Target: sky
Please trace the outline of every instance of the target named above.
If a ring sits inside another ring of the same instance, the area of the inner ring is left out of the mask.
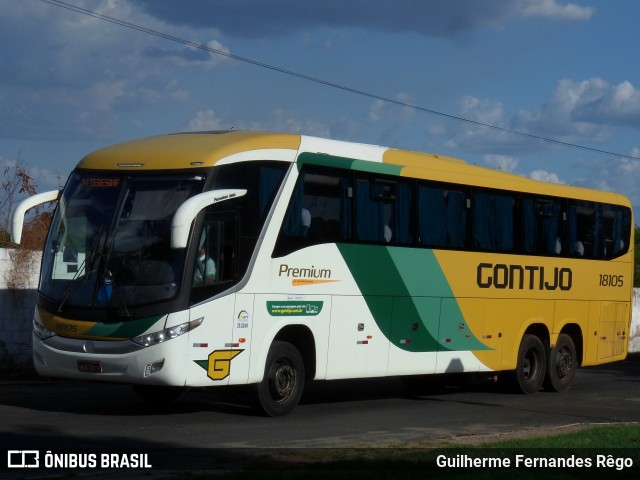
[[[285,0],[0,0],[0,167],[9,166],[19,160],[33,176],[39,192],[57,188],[83,156],[98,148],[135,138],[173,132],[229,129],[289,132],[460,157],[470,163],[546,181],[616,191],[629,197],[636,211],[640,205],[640,63],[634,49],[640,44],[640,2],[633,0],[324,0],[320,2]]]

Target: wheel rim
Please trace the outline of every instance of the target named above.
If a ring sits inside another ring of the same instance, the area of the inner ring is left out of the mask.
[[[573,368],[573,364],[571,352],[567,348],[563,348],[557,352],[555,369],[559,379],[565,378],[571,374]]]
[[[540,359],[538,353],[533,349],[529,349],[526,354],[523,360],[522,373],[523,377],[526,381],[531,382],[535,380],[537,376],[540,364]]]
[[[286,359],[281,359],[272,366],[269,376],[269,390],[273,399],[281,403],[287,401],[292,395],[296,387],[296,382],[297,378],[295,370]]]

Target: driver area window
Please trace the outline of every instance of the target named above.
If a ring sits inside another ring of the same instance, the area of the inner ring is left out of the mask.
[[[207,214],[201,229],[193,258],[191,279],[192,291],[192,297],[202,299],[209,297],[228,287],[232,283],[236,281],[238,276],[238,222],[236,214],[232,212],[216,212]]]

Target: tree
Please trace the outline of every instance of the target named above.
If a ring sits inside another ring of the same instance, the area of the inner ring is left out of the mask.
[[[37,186],[29,173],[19,154],[15,162],[8,163],[4,168],[0,194],[0,247],[8,247],[13,246],[10,237],[10,228],[11,216],[19,201],[25,197],[37,194]],[[51,216],[51,208],[40,206],[35,208],[27,220],[24,230],[22,246],[30,250],[39,250],[43,248]]]
[[[23,230],[23,240],[20,245],[15,245],[11,242],[10,233],[10,225],[12,214],[19,201],[26,197],[37,193],[37,186],[19,156],[17,161],[6,164],[3,173],[0,194],[0,248],[10,247],[9,256],[12,265],[10,270],[5,273],[5,281],[8,288],[16,295],[23,289],[31,287],[30,280],[34,271],[36,271],[39,258],[38,252],[42,251],[51,219],[52,209],[45,206],[39,206],[34,208],[26,220]]]

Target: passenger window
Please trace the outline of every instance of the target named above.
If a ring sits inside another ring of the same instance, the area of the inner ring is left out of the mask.
[[[447,247],[460,248],[465,246],[467,235],[467,196],[465,192],[444,188],[419,185],[418,190],[419,239],[421,245],[429,247]]]
[[[601,209],[602,241],[601,250],[603,258],[614,258],[626,252],[629,246],[625,244],[624,239],[629,238],[630,232],[630,215],[628,210],[623,208],[612,205],[602,204]]]
[[[560,202],[549,199],[542,199],[526,198],[522,200],[521,209],[521,214],[523,226],[523,247],[525,253],[548,255],[559,255],[566,254],[566,246],[563,245],[562,224],[561,217],[562,211]]]
[[[479,251],[567,257],[614,258],[628,251],[632,225],[630,208],[579,200],[570,200],[479,188],[473,191],[465,186],[375,175],[370,173],[349,171],[306,166],[301,173],[291,199],[273,254],[275,258],[311,245],[354,241],[384,245],[419,246],[430,248],[472,248]]]
[[[411,222],[412,212],[412,189],[410,183],[377,179],[359,178],[356,182],[356,195],[357,239],[363,242],[386,243],[400,245],[406,245],[412,243],[413,239]]]
[[[514,210],[515,202],[513,196],[482,192],[474,193],[473,211],[473,227],[474,247],[480,250],[503,252],[512,252],[514,248]]]
[[[346,175],[315,171],[303,171],[300,176],[291,198],[284,222],[275,247],[274,256],[281,256],[301,248],[315,244],[351,241],[352,237],[352,188],[350,178]]]
[[[600,225],[597,210],[592,202],[580,201],[574,201],[569,205],[568,216],[568,242],[569,256],[592,258],[599,258],[601,254]]]

